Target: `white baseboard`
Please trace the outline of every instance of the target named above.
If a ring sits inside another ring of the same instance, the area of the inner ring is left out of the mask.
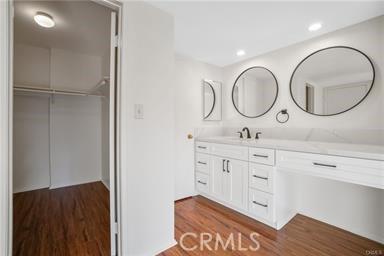
[[[108,189],[109,190],[108,184],[102,180],[91,180],[87,181],[77,182],[69,183],[57,184],[49,186],[38,186],[30,187],[14,188],[13,194],[18,193],[32,191],[42,189],[53,189],[71,186],[84,184],[101,181]]]
[[[59,188],[72,186],[77,185],[85,184],[95,182],[99,182],[102,180],[98,179],[96,180],[91,180],[76,182],[67,183],[55,184],[50,184],[52,185],[48,188],[51,189],[55,189]]]
[[[173,241],[170,242],[169,245],[168,245],[161,249],[155,250],[154,253],[147,254],[150,255],[157,255],[178,244],[176,240],[174,238]]]
[[[109,184],[110,183],[102,179],[101,181],[108,190],[110,190]]]
[[[13,194],[24,192],[37,190],[41,189],[45,189],[49,188],[49,184],[48,186],[41,186],[29,187],[15,188],[14,186]]]
[[[289,212],[285,212],[287,213],[285,215],[280,217],[277,222],[276,225],[276,229],[279,230],[285,226],[287,224],[296,216],[297,212],[293,211]]]

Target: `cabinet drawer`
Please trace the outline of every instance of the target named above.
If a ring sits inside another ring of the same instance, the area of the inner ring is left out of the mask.
[[[195,144],[195,150],[196,152],[205,153],[209,153],[210,149],[210,143],[202,142],[198,142],[198,140]]]
[[[271,149],[257,148],[249,148],[249,161],[252,162],[264,164],[273,166],[275,163],[275,150]]]
[[[221,157],[242,160],[247,161],[248,159],[248,147],[238,146],[223,144],[211,144],[210,147],[210,153]]]
[[[275,221],[274,204],[274,199],[273,195],[260,191],[252,189],[249,189],[249,212],[257,217],[260,217],[266,220],[273,222]]]
[[[274,167],[265,165],[250,163],[249,168],[249,185],[250,187],[255,189],[264,191],[269,193],[273,193],[274,185]]]
[[[204,173],[209,174],[210,158],[210,156],[206,154],[196,153],[195,162],[195,170]]]
[[[209,177],[208,175],[197,172],[195,174],[196,189],[201,192],[208,194],[210,190],[209,187],[210,186],[209,181]]]
[[[304,174],[353,183],[368,186],[384,189],[384,161],[380,161],[363,159],[316,154],[285,151],[277,151],[277,165],[279,170],[283,171],[287,170],[289,171],[300,172],[300,174]]]

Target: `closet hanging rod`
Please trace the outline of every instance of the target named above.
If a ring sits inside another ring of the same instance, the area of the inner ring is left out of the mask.
[[[19,86],[17,86],[15,85],[14,88],[15,91],[26,92],[44,93],[49,94],[65,95],[82,96],[90,96],[105,97],[102,95],[94,94],[90,94],[86,92],[77,91],[67,90],[60,90],[48,88],[40,87]]]

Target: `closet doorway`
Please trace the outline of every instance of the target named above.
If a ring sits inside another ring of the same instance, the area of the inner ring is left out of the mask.
[[[13,195],[13,255],[117,255],[118,247],[118,160],[119,53],[119,27],[120,6],[108,1],[76,1],[66,0],[44,1],[17,1],[13,2],[14,15],[13,20]]]

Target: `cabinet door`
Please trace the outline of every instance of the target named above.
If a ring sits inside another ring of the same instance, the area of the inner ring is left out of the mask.
[[[225,168],[226,160],[223,158],[212,156],[211,165],[211,176],[212,180],[211,185],[211,192],[213,196],[219,199],[223,200],[224,198],[224,179],[225,173],[226,175]]]
[[[248,162],[236,160],[226,160],[225,167],[226,172],[224,180],[224,197],[227,202],[236,207],[246,210],[248,202]]]

